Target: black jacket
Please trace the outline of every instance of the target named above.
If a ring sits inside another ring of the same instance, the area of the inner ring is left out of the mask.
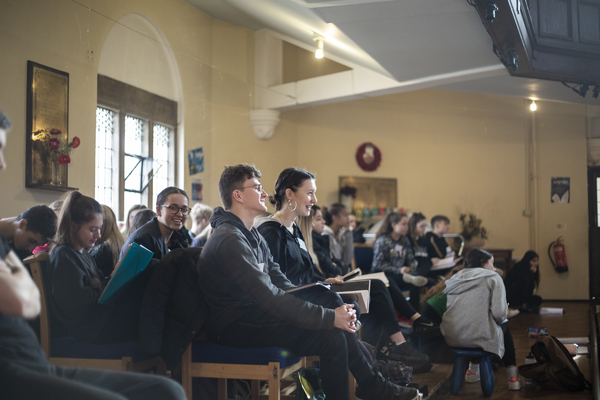
[[[184,351],[198,334],[208,316],[208,309],[203,299],[198,281],[199,277],[196,267],[199,260],[201,248],[192,248],[188,249],[177,249],[169,253],[156,265],[155,270],[146,288],[140,314],[140,342],[142,350],[152,354],[160,354],[170,370],[178,364]]]
[[[217,334],[230,324],[259,307],[271,316],[295,326],[307,329],[334,329],[335,311],[305,302],[284,291],[295,287],[282,273],[277,263],[273,261],[268,245],[255,228],[249,230],[236,215],[217,206],[210,220],[214,230],[203,249],[199,266],[201,288],[210,311],[209,322],[212,334]]]
[[[334,277],[339,275],[343,275],[342,270],[332,259],[330,252],[329,236],[320,234],[312,230],[313,250],[319,262],[319,266],[327,278]]]
[[[128,246],[134,242],[139,244],[154,252],[153,259],[161,260],[171,250],[178,248],[185,248],[189,247],[187,239],[188,235],[184,227],[179,231],[174,231],[172,236],[171,245],[168,247],[163,238],[159,228],[157,217],[154,218],[131,234],[127,239],[118,258],[122,259]]]
[[[272,218],[263,218],[256,223],[256,227],[267,243],[274,261],[279,264],[280,269],[293,284],[299,286],[318,281],[322,281],[326,279],[319,274],[306,248],[303,236],[295,223],[294,226],[294,235],[278,221]]]

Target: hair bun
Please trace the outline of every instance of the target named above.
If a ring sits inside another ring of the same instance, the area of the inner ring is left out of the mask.
[[[268,198],[269,202],[273,205],[275,206],[277,202],[275,196],[276,195],[269,195]]]

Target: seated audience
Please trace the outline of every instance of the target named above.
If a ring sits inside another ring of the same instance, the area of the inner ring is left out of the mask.
[[[322,234],[329,236],[330,249],[332,257],[338,264],[344,274],[351,270],[351,264],[354,256],[353,233],[348,229],[349,223],[349,212],[345,206],[339,203],[334,203],[327,208],[325,215],[326,225]]]
[[[399,288],[411,290],[410,302],[414,309],[418,309],[419,305],[419,288],[426,285],[428,281],[426,277],[415,275],[417,267],[413,253],[410,249],[410,241],[407,235],[408,231],[408,217],[405,213],[393,212],[386,215],[381,226],[376,235],[376,240],[372,265],[372,271],[377,272],[384,272],[390,281],[394,281]]]
[[[103,220],[103,208],[97,201],[74,190],[67,196],[59,219],[56,237],[54,238],[47,270],[49,299],[52,321],[52,335],[57,337],[71,335],[83,341],[99,343],[112,343],[138,340],[138,330],[139,310],[147,281],[153,270],[148,266],[145,271],[137,276],[115,303],[108,305],[103,305],[98,303],[107,282],[89,253],[101,235]]]
[[[409,238],[408,242],[410,251],[412,252],[416,266],[415,272],[421,276],[427,276],[430,272],[432,265],[432,263],[429,257],[424,239],[427,226],[427,221],[424,215],[418,212],[412,214],[409,220],[409,230],[408,234]]]
[[[57,217],[54,211],[46,205],[37,205],[28,209],[18,216],[14,217],[0,219],[0,230],[8,244],[22,260],[32,255],[32,251],[37,247],[46,244],[54,235],[56,231]]]
[[[429,256],[434,266],[441,260],[448,257],[455,257],[454,251],[453,251],[444,238],[443,235],[449,232],[450,221],[448,217],[441,215],[435,215],[431,221],[432,231],[427,233],[425,236],[425,244]]]
[[[348,218],[349,222],[349,226],[348,227],[351,232],[352,230],[353,238],[353,242],[356,243],[365,243],[366,239],[363,237],[364,229],[357,229],[357,223],[356,216],[352,214],[349,214]]]
[[[119,254],[123,246],[125,240],[118,227],[117,221],[113,211],[110,207],[103,205],[103,223],[100,237],[93,248],[89,252],[95,263],[102,273],[103,278],[111,275],[115,266],[119,260]]]
[[[62,200],[57,200],[53,202],[48,206],[56,213],[57,219],[59,215],[64,201]],[[39,246],[34,249],[32,253],[36,254],[40,252],[49,252],[50,248],[50,242],[47,242],[46,244]],[[51,239],[51,237],[48,238]]]
[[[39,291],[21,262],[0,233],[0,387],[2,391],[2,398],[26,400],[73,400],[77,399],[96,400],[118,399],[139,400],[185,400],[185,394],[179,384],[166,378],[149,375],[56,366],[48,362],[35,334],[24,320],[35,318],[39,313],[41,308]],[[3,153],[6,143],[6,131],[11,125],[0,110],[0,169],[4,169]]]
[[[209,224],[204,228],[200,234],[195,237],[190,247],[203,247],[208,239],[212,234],[213,230],[212,226]]]
[[[203,278],[199,282],[209,309],[208,325],[214,338],[223,345],[239,347],[253,347],[276,346],[285,347],[297,356],[316,355],[320,357],[320,376],[323,388],[328,400],[347,400],[349,396],[348,369],[358,381],[357,397],[368,400],[407,399],[418,399],[418,392],[414,389],[397,386],[373,371],[361,352],[356,335],[356,314],[352,307],[343,303],[337,294],[316,287],[312,300],[323,305],[304,301],[298,297],[302,289],[291,294],[285,291],[296,288],[285,276],[273,260],[266,242],[253,225],[255,217],[267,210],[265,203],[266,195],[259,180],[261,174],[255,167],[244,164],[226,167],[219,180],[219,190],[224,209],[218,206],[211,217],[211,224],[214,229],[201,254],[200,273]],[[305,207],[307,213],[310,205],[303,201],[297,208]]]
[[[537,253],[530,250],[525,253],[524,257],[511,268],[506,277],[504,284],[505,284],[507,301],[511,308],[517,308],[522,312],[537,313],[542,302],[542,298],[534,294],[539,285],[540,276],[539,269],[539,257]]]
[[[133,221],[137,213],[141,210],[147,209],[148,208],[144,205],[140,204],[137,204],[132,206],[129,210],[127,214],[127,217],[125,221],[125,225],[122,230],[122,234],[126,240],[129,236],[135,229],[132,229],[132,227]]]
[[[212,215],[213,209],[205,204],[200,203],[196,203],[192,208],[190,214],[192,221],[192,228],[188,231],[190,238],[190,242],[203,231],[205,227],[209,225],[210,216]]]
[[[331,257],[329,239],[330,237],[322,234],[325,227],[325,221],[322,214],[321,208],[315,204],[312,209],[311,214],[311,231],[310,240],[306,234],[307,240],[307,245],[309,240],[312,242],[312,251],[311,255],[316,266],[324,277],[333,277],[343,275],[342,270]]]
[[[183,227],[191,209],[188,206],[189,200],[185,191],[176,187],[169,187],[158,193],[156,204],[156,210],[157,216],[131,234],[127,239],[122,249],[120,256],[122,258],[129,245],[134,242],[139,244],[154,252],[153,258],[157,260],[161,259],[171,250],[177,248],[185,248],[189,247],[187,230]]]
[[[442,292],[447,295],[447,309],[442,318],[441,331],[448,345],[455,347],[480,348],[501,357],[507,372],[509,390],[520,390],[522,386],[517,370],[514,342],[507,324],[507,313],[508,309],[504,284],[501,277],[496,273],[493,265],[494,259],[491,254],[478,248],[474,248],[468,253],[464,263],[464,268],[455,274],[445,282],[447,288]],[[467,382],[474,382],[479,380],[479,364],[472,360],[465,378]]]
[[[146,224],[158,215],[155,212],[149,209],[143,209],[138,211],[131,225],[131,231],[132,233]]]

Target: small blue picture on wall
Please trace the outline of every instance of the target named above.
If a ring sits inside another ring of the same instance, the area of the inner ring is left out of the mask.
[[[202,147],[195,149],[188,152],[189,171],[189,175],[194,175],[204,171],[204,163],[203,148]]]

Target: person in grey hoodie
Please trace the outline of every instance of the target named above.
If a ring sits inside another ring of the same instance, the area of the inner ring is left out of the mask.
[[[369,400],[415,400],[419,397],[416,389],[398,386],[374,372],[360,351],[356,331],[356,314],[351,305],[344,304],[336,293],[328,291],[317,292],[310,302],[302,300],[301,290],[291,293],[285,293],[295,287],[281,271],[278,264],[274,262],[266,242],[253,225],[254,219],[266,210],[265,202],[266,194],[258,179],[262,176],[253,165],[242,164],[225,167],[219,182],[219,190],[224,209],[218,206],[209,220],[215,231],[205,244],[198,266],[200,286],[209,309],[208,325],[211,329],[212,337],[220,344],[237,347],[262,347],[275,346],[287,348],[296,356],[319,355],[321,364],[320,375],[323,388],[328,400],[349,400],[348,369],[358,381],[357,397]]]
[[[509,390],[518,390],[522,388],[522,384],[517,373],[514,343],[506,322],[508,309],[504,285],[501,277],[495,272],[493,264],[494,258],[490,253],[478,248],[473,248],[468,254],[464,262],[465,268],[446,281],[446,289],[442,292],[447,295],[447,309],[442,318],[441,331],[448,345],[452,347],[480,348],[501,357],[507,369],[508,383]],[[479,364],[472,361],[466,375],[466,382],[479,382]]]

